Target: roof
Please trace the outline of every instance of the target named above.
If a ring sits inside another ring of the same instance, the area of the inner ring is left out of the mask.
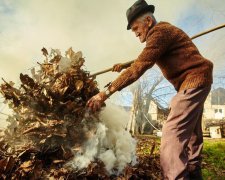
[[[156,104],[159,109],[164,111],[168,111],[168,108],[163,107],[157,100],[153,98],[152,101]]]
[[[221,88],[218,88],[214,90],[211,91],[211,104],[214,105],[225,105],[225,89],[220,87]]]

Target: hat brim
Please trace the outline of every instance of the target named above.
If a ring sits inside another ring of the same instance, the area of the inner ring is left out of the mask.
[[[154,13],[155,9],[155,6],[153,5],[149,5],[143,9],[141,9],[138,11],[136,13],[132,18],[128,24],[127,26],[127,30],[130,30],[131,29],[131,25],[132,23],[137,17],[146,12],[149,12]]]

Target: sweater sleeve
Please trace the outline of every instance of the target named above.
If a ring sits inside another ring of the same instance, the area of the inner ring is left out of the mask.
[[[112,82],[111,86],[115,88],[115,91],[119,91],[121,90],[135,81],[141,77],[145,72],[147,70],[153,66],[157,60],[158,59],[165,53],[170,42],[167,33],[165,33],[165,30],[163,31],[155,29],[154,30],[147,38],[146,42],[146,46],[138,57],[130,67],[128,68],[123,72],[121,74],[117,79]]]

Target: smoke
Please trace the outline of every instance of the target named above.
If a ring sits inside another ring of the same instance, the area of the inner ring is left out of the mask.
[[[126,125],[129,118],[128,113],[116,106],[109,103],[106,108],[101,112],[100,117],[100,122],[95,124],[94,128],[89,129],[89,137],[87,141],[83,145],[80,151],[76,152],[74,159],[67,164],[68,165],[74,168],[81,169],[87,167],[90,163],[96,159],[100,159],[105,165],[106,170],[110,173],[116,173],[112,170],[117,169],[119,174],[126,166],[129,163],[136,164],[136,158],[135,154],[136,150],[136,142],[128,131],[125,130]]]

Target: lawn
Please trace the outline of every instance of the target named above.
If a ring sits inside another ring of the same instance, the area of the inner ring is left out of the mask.
[[[206,179],[215,180],[213,179],[220,180],[225,180],[225,140],[213,139],[206,139],[204,140],[203,157],[203,175],[205,178]]]
[[[203,168],[202,170],[204,179],[207,180],[225,180],[225,139],[204,139],[203,158]],[[137,138],[138,140],[137,152],[139,157],[144,156],[149,156],[159,157],[159,152],[160,140],[161,139],[150,136],[141,136]]]

